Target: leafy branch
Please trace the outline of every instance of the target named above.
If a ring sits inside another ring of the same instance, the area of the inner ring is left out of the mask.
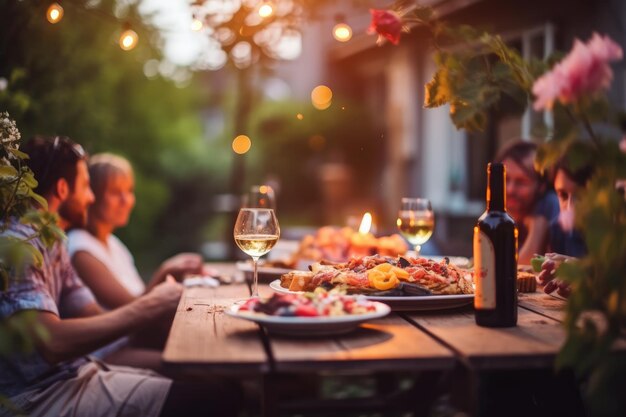
[[[0,291],[7,291],[11,279],[16,279],[27,266],[32,265],[38,268],[43,267],[43,255],[31,242],[39,238],[45,247],[50,247],[65,235],[63,231],[57,226],[57,216],[44,210],[37,210],[36,206],[47,208],[46,200],[34,192],[37,183],[32,172],[23,161],[29,157],[18,149],[21,137],[14,121],[10,119],[8,113],[0,113],[0,204],[2,208],[0,236]],[[33,331],[40,336],[45,336],[42,328],[33,322],[33,316],[26,314],[0,321],[0,357],[19,350],[28,351],[33,349]],[[12,236],[6,230],[12,223],[17,221],[31,226],[35,232],[25,237]]]

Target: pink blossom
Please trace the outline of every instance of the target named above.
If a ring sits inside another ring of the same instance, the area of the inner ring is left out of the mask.
[[[535,110],[551,109],[557,100],[564,104],[571,103],[586,95],[592,95],[608,88],[613,78],[613,73],[608,63],[623,58],[622,48],[607,36],[601,36],[594,32],[592,37],[586,44],[577,39],[574,43],[572,50],[561,62],[555,65],[553,69],[536,80],[533,86],[533,93],[536,99],[533,106]]]
[[[536,97],[534,108],[537,110],[545,108],[549,109],[552,108],[554,101],[557,100],[563,88],[563,78],[558,76],[555,72],[548,72],[534,82],[533,91]]]
[[[623,58],[623,53],[622,48],[609,37],[607,36],[602,36],[594,32],[591,39],[587,45],[591,52],[595,56],[599,59],[606,61],[610,61],[619,60]]]
[[[404,25],[400,16],[395,12],[388,10],[384,10],[370,9],[372,20],[367,32],[371,34],[374,33],[379,33],[379,38],[384,37],[396,46],[399,43],[402,30]]]

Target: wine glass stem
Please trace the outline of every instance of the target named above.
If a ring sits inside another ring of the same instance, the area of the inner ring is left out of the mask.
[[[420,255],[421,247],[421,245],[415,245],[414,249],[416,256],[417,259]]]
[[[253,266],[254,270],[253,277],[253,281],[251,291],[251,295],[254,299],[259,297],[258,288],[258,273],[257,269],[258,265],[258,261],[259,257],[252,257],[253,261]]]

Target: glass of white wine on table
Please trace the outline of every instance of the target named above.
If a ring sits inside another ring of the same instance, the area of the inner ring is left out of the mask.
[[[252,297],[258,297],[258,278],[257,267],[258,259],[270,251],[278,241],[280,234],[280,228],[273,209],[255,208],[241,208],[238,215],[234,228],[234,238],[237,245],[243,252],[252,257],[254,268],[252,291]]]
[[[427,242],[433,234],[434,226],[434,213],[430,201],[423,198],[402,198],[401,202],[401,206],[398,214],[397,225],[402,236],[405,237],[414,248],[417,257],[420,257],[421,246]]]

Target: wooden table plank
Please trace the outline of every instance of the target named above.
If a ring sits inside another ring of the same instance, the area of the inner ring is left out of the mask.
[[[205,266],[218,272],[222,276],[231,282],[239,284],[245,282],[244,273],[238,269],[235,263],[231,262],[212,262],[208,263],[205,263]]]
[[[555,357],[565,340],[566,335],[561,323],[523,308],[518,308],[518,326],[510,328],[492,328],[480,327],[475,324],[473,311],[470,307],[462,310],[435,312],[416,312],[406,314],[407,318],[454,350],[462,360],[477,370],[501,369],[540,368],[553,367]]]
[[[544,293],[542,289],[538,289],[537,292],[531,293],[522,293],[518,294],[518,299],[519,305],[527,309],[548,317],[558,321],[563,322],[565,317],[565,312],[566,300]]]
[[[269,335],[271,353],[276,371],[294,372],[330,370],[386,371],[421,370],[437,370],[452,369],[456,361],[452,352],[399,316],[392,314],[387,317],[363,324],[355,331],[345,335],[320,338],[285,337]]]
[[[189,288],[184,290],[163,355],[163,361],[166,366],[179,368],[194,369],[200,364],[205,371],[224,373],[255,373],[264,372],[269,369],[269,362],[257,324],[227,316],[223,311],[234,302],[248,297],[248,290],[246,285],[232,285],[215,288]]]

